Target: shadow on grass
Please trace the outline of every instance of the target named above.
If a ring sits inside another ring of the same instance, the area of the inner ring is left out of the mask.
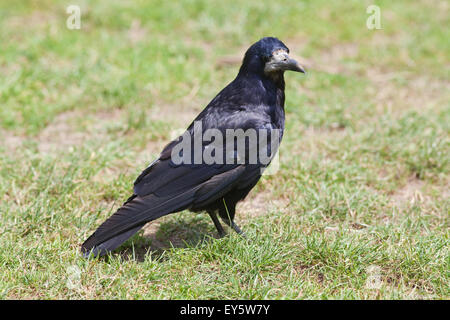
[[[160,222],[155,221],[150,224],[145,226],[139,233],[126,242],[113,253],[113,255],[120,255],[125,260],[134,260],[142,263],[149,254],[153,259],[159,261],[163,261],[167,259],[164,253],[173,249],[180,248],[195,247],[206,241],[211,241],[219,237],[213,225],[205,221],[191,220],[188,221],[181,220]]]

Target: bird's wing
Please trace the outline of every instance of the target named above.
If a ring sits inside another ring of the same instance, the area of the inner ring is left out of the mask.
[[[233,163],[229,163],[208,165],[203,163],[195,165],[193,160],[190,164],[186,164],[176,165],[172,160],[172,152],[177,144],[181,141],[181,136],[167,145],[161,153],[160,157],[144,170],[134,183],[134,193],[139,196],[145,196],[151,194],[161,197],[172,196],[206,182],[216,176],[224,178],[227,172],[231,172],[241,166],[243,166],[237,163],[238,151],[235,144],[233,150],[227,150],[225,141],[222,145],[224,155],[231,156]],[[218,129],[225,137],[225,130],[230,129],[240,129],[244,130],[253,129],[258,133],[262,130],[268,130],[266,145],[268,154],[272,153],[271,146],[271,142],[272,136],[270,132],[276,129],[272,123],[270,117],[264,114],[247,112],[233,113],[226,116],[227,122],[223,123],[218,122],[212,124],[207,121],[203,121],[203,132],[213,126],[214,129]],[[250,145],[246,143],[244,151],[247,157],[252,152],[258,154],[257,148],[262,146],[254,144]],[[193,126],[191,125],[188,129],[189,136],[194,138]],[[203,148],[213,146],[212,142],[205,142]],[[254,167],[261,168],[261,165]]]
[[[95,254],[103,254],[116,248],[148,222],[168,214],[190,208],[201,208],[224,196],[230,189],[244,187],[256,181],[261,175],[262,164],[215,164],[209,165],[203,164],[175,165],[171,159],[171,152],[176,144],[176,140],[166,147],[161,154],[160,158],[153,162],[137,179],[134,186],[134,195],[114,214],[101,225],[82,245],[82,251],[88,255],[91,251]],[[251,119],[247,117],[243,127],[251,126],[256,129],[261,128],[268,129],[272,125],[265,119]]]

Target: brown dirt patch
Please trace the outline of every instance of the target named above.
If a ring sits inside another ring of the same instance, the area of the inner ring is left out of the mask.
[[[450,90],[450,82],[448,81],[434,79],[426,76],[416,76],[412,79],[399,86],[393,83],[394,78],[398,76],[399,72],[393,73],[385,73],[376,69],[367,69],[367,78],[371,81],[372,85],[368,87],[368,93],[372,96],[371,100],[375,105],[375,107],[379,113],[388,112],[393,115],[403,112],[405,108],[412,109],[422,112],[427,112],[431,111],[436,107],[446,102],[450,97],[448,93]],[[405,74],[404,77],[410,77]]]
[[[268,191],[262,191],[256,192],[256,191],[250,193],[245,199],[237,204],[236,212],[236,216],[240,218],[239,220],[245,219],[250,219],[257,216],[276,210],[282,210],[288,206],[290,200],[281,198],[273,199],[272,193]]]
[[[422,202],[424,197],[421,191],[425,184],[424,181],[420,180],[416,178],[410,178],[406,184],[401,188],[394,193],[391,197],[393,204],[398,207],[403,207],[408,204],[412,204],[415,202]]]
[[[325,50],[319,55],[316,57],[306,58],[302,57],[300,58],[306,66],[307,69],[311,69],[320,71],[332,74],[354,74],[351,72],[342,64],[342,60],[347,59],[352,59],[356,58],[359,52],[359,45],[355,43],[343,43],[330,47],[329,49]]]
[[[127,36],[131,43],[134,44],[138,43],[145,39],[148,33],[146,28],[143,27],[140,20],[134,19],[131,24],[129,29],[127,33]]]
[[[26,137],[22,136],[18,136],[13,133],[6,130],[0,129],[0,146],[5,148],[7,152],[13,151],[17,150],[16,149],[21,147],[23,142],[25,141]]]
[[[64,149],[81,144],[88,136],[86,132],[75,131],[69,120],[82,116],[82,113],[77,111],[68,111],[60,114],[45,128],[40,133],[37,138],[39,152],[44,153]]]

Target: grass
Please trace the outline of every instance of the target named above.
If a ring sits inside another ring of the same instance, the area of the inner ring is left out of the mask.
[[[0,1],[0,37],[4,40],[0,49],[0,299],[338,299],[449,299],[449,184],[450,62],[448,4],[444,1],[380,1],[382,30],[367,30],[366,25],[368,1],[216,1],[97,1],[72,1],[81,6],[81,30],[68,30],[66,24],[67,1]],[[286,132],[280,151],[280,166],[277,174],[265,176],[245,202],[238,207],[237,222],[247,234],[250,242],[232,234],[219,240],[208,215],[183,212],[156,220],[107,259],[84,260],[79,253],[79,244],[129,196],[135,176],[148,165],[177,130],[185,128],[210,99],[236,75],[244,49],[267,34],[281,38],[310,71],[306,77],[286,74]]]

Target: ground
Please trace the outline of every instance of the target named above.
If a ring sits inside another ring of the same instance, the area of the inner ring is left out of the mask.
[[[81,8],[81,30],[67,29],[66,1],[0,1],[0,139],[0,299],[133,299],[137,298],[162,299],[449,299],[449,186],[450,60],[449,3],[445,1],[374,1],[381,11],[381,29],[366,28],[368,1],[196,1],[71,1]],[[194,116],[236,75],[245,48],[263,36],[276,36],[286,43],[292,55],[306,66],[308,75],[286,74],[286,130],[275,175],[266,175],[243,203],[239,205],[236,220],[248,235],[248,241],[233,234],[219,240],[208,215],[183,212],[154,221],[107,259],[84,260],[79,253],[79,245],[130,195],[134,179],[155,157],[168,140],[192,121]]]

